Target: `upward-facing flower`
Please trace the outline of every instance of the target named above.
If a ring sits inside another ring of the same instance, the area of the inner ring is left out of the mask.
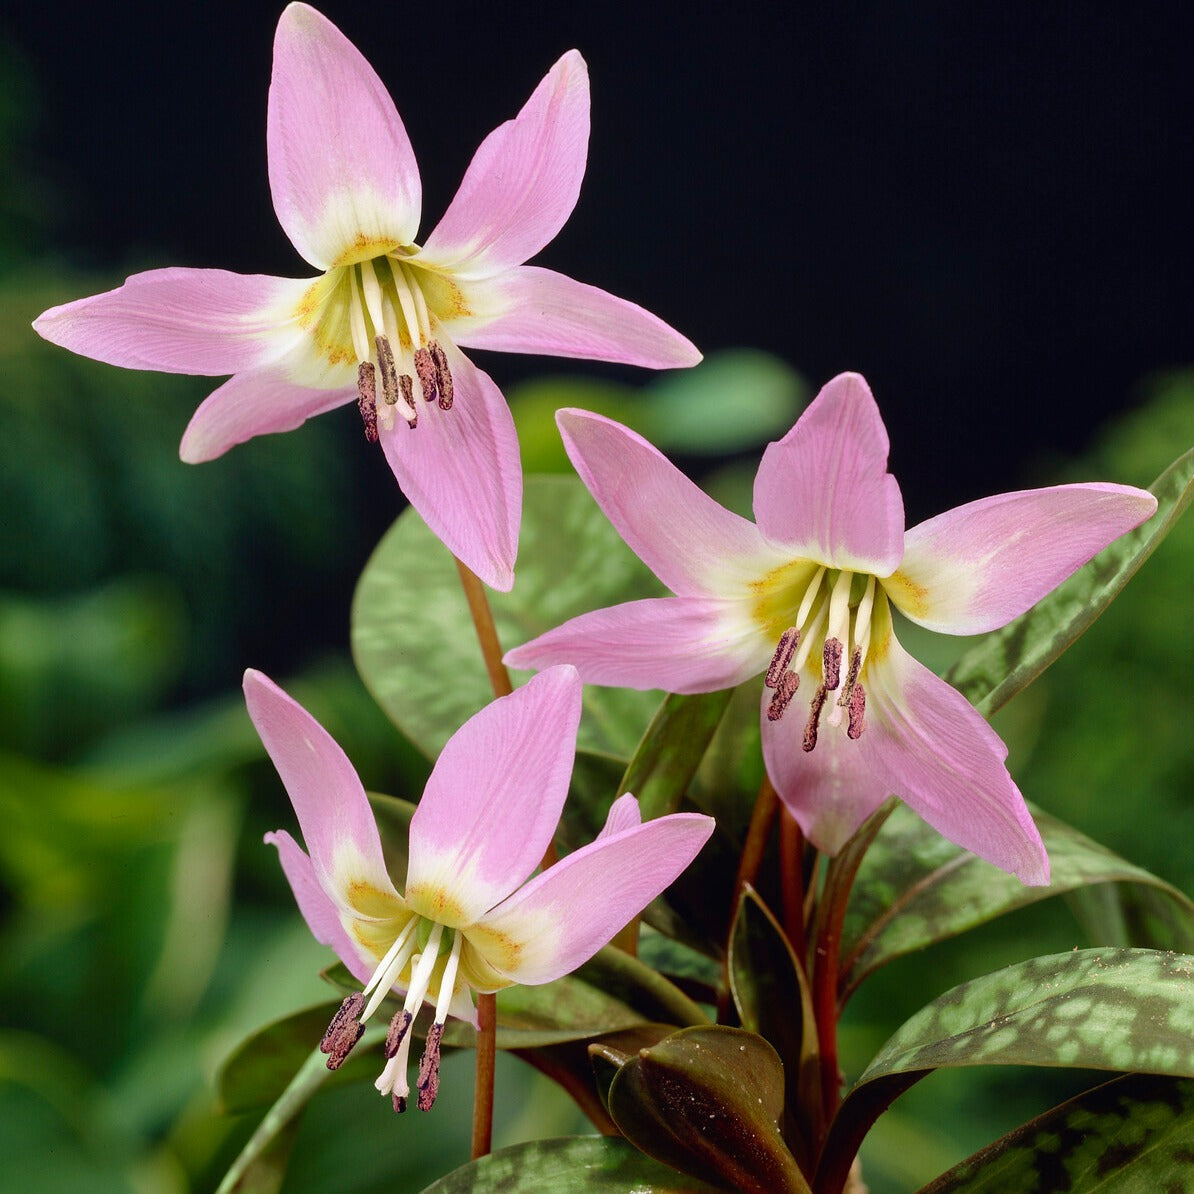
[[[534,985],[550,982],[579,967],[687,868],[714,829],[711,817],[676,813],[643,824],[633,795],[617,799],[598,838],[527,882],[554,833],[568,791],[581,708],[581,683],[574,668],[557,666],[480,711],[450,739],[439,756],[410,825],[405,895],[399,894],[386,871],[379,834],[362,785],[345,754],[315,719],[261,673],[249,670],[243,683],[250,716],[289,793],[309,854],[282,829],[265,837],[274,844],[303,916],[317,939],[332,948],[365,989],[345,1000],[322,1041],[330,1069],[341,1064],[382,1001],[392,990],[406,993],[403,1008],[393,1017],[385,1048],[387,1063],[376,1084],[403,1111],[409,1091],[406,1075],[412,1021],[427,1000],[435,1009],[418,1075],[418,1106],[426,1111],[436,1098],[440,1040],[447,1014],[476,1023],[470,992],[492,992],[515,983]]]
[[[1031,884],[1048,883],[1048,861],[1038,832],[1004,764],[1007,748],[964,697],[905,653],[893,635],[892,606],[920,625],[950,634],[975,634],[1001,627],[1035,603],[1106,545],[1153,514],[1157,501],[1146,491],[1110,484],[1080,484],[1005,494],[964,505],[905,531],[902,499],[895,479],[886,472],[889,439],[870,390],[861,376],[846,373],[828,383],[786,436],[763,454],[754,487],[756,525],[718,506],[637,434],[607,419],[575,409],[557,415],[568,453],[586,485],[626,542],[676,595],[622,605],[581,616],[506,654],[507,664],[527,668],[572,661],[586,682],[695,694],[735,685],[765,670],[762,700],[762,740],[767,770],[779,794],[816,846],[833,853],[888,795],[897,794],[944,836]]]
[[[356,399],[370,440],[378,440],[407,498],[446,545],[495,589],[511,588],[521,509],[521,470],[514,426],[500,391],[459,349],[480,348],[624,362],[654,368],[690,366],[701,358],[689,341],[642,308],[549,270],[523,265],[557,234],[576,203],[587,157],[589,102],[587,68],[578,51],[565,53],[515,118],[496,128],[479,147],[448,210],[422,246],[416,242],[421,212],[421,178],[404,125],[374,70],[340,31],[315,10],[297,2],[283,11],[275,41],[267,130],[270,185],[278,218],[297,250],[321,275],[298,280],[179,268],[138,273],[115,290],[51,309],[33,324],[42,337],[88,357],[126,367],[208,375],[235,374],[200,406],[181,441],[181,456],[189,462],[207,461],[255,435],[292,429],[309,417]]]

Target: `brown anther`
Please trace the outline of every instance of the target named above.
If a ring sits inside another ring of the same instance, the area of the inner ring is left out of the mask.
[[[359,1021],[359,1016],[365,1005],[365,999],[362,993],[356,992],[346,997],[332,1019],[319,1045],[320,1051],[328,1055],[327,1066],[328,1070],[336,1070],[341,1066],[363,1033],[365,1028]]]
[[[428,403],[436,400],[438,396],[437,378],[435,364],[428,349],[421,347],[414,352],[414,364],[424,398]]]
[[[394,1112],[398,1114],[404,1113],[407,1108],[407,1098],[394,1093],[392,1096],[392,1104]]]
[[[425,1048],[420,1061],[417,1083],[418,1094],[417,1105],[420,1111],[431,1110],[438,1094],[441,1038],[444,1030],[443,1024],[434,1023],[428,1033]]]
[[[384,401],[388,405],[396,405],[398,398],[399,386],[393,350],[387,338],[383,336],[377,336],[375,342],[382,385]]]
[[[825,687],[828,691],[833,691],[838,688],[840,681],[840,667],[843,650],[842,642],[835,637],[825,640],[823,652],[823,679]]]
[[[767,711],[767,716],[770,721],[777,721],[781,719],[797,690],[799,685],[799,676],[793,672],[785,672],[780,679]]]
[[[395,1014],[391,1021],[383,1049],[384,1055],[387,1059],[394,1058],[409,1028],[413,1018],[412,1014],[406,1010],[401,1010]]]
[[[860,670],[862,657],[861,648],[856,647],[852,654],[846,681],[836,703],[844,707],[848,705],[851,699],[854,688],[857,683]]]
[[[768,688],[777,689],[783,676],[787,671],[800,640],[800,634],[798,628],[790,627],[781,635],[778,645],[766,674],[764,682]]]
[[[414,429],[417,425],[418,419],[417,409],[414,401],[413,380],[410,375],[405,373],[398,376],[399,390],[405,406],[404,414],[410,428]],[[408,415],[405,410],[410,410]]]
[[[435,366],[437,384],[438,388],[438,404],[441,409],[446,411],[451,409],[453,402],[454,386],[445,350],[435,341],[430,341],[429,350]]]
[[[358,407],[364,426],[366,438],[369,442],[377,442],[378,436],[377,423],[375,369],[370,361],[362,361],[358,368]]]
[[[806,752],[811,752],[817,744],[819,718],[825,703],[827,695],[827,690],[825,684],[820,684],[817,689],[812,700],[809,719],[806,725],[801,748]]]
[[[847,736],[852,740],[857,740],[862,734],[864,727],[864,718],[866,701],[864,687],[860,684],[856,684],[851,693],[848,708],[848,721]]]

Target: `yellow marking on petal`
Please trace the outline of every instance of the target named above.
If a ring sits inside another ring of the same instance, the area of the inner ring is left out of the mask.
[[[345,885],[344,893],[346,901],[352,909],[361,915],[375,919],[388,919],[402,914],[405,910],[400,900],[396,899],[394,895],[365,880],[353,880]]]
[[[493,929],[482,922],[469,927],[466,933],[466,939],[473,951],[467,959],[471,969],[477,971],[486,970],[495,977],[516,971],[525,946],[507,934]]]
[[[350,276],[343,270],[331,270],[317,280],[304,292],[294,312],[295,320],[310,334],[315,355],[331,365],[353,364],[358,360],[352,337],[350,318]]]
[[[437,922],[449,928],[460,928],[465,922],[465,909],[445,891],[427,884],[408,888],[405,895],[407,906],[413,911],[429,920]]]
[[[460,286],[444,273],[420,267],[416,262],[407,262],[408,267],[414,271],[430,312],[439,323],[446,324],[453,320],[471,317],[474,313],[466,301],[464,293]]]
[[[751,615],[765,638],[777,641],[790,626],[800,602],[819,565],[811,561],[798,559],[779,565],[748,585],[751,598]]]
[[[929,591],[922,585],[918,584],[898,569],[890,576],[882,579],[881,583],[890,598],[901,611],[914,618],[927,617],[930,611]]]
[[[400,243],[389,238],[369,237],[358,231],[351,246],[338,256],[333,263],[333,268],[348,266],[367,260],[387,255],[400,247]]]

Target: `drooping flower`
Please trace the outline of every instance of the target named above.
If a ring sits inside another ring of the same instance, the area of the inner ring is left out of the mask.
[[[497,127],[481,144],[443,218],[422,245],[415,243],[421,216],[421,179],[404,125],[374,70],[335,26],[308,5],[294,3],[283,12],[276,33],[267,127],[269,178],[278,219],[300,255],[322,273],[313,280],[247,276],[211,269],[161,269],[135,275],[113,290],[48,310],[33,325],[44,338],[83,355],[124,367],[207,375],[235,374],[199,407],[181,440],[182,459],[207,461],[255,435],[293,429],[310,417],[356,399],[370,440],[377,439],[407,498],[450,549],[494,588],[512,586],[521,508],[521,468],[513,422],[499,389],[460,352],[463,347],[617,361],[654,368],[690,366],[701,358],[692,344],[648,311],[550,270],[522,264],[555,237],[576,204],[587,159],[589,96],[586,64],[577,51],[566,52],[543,79],[517,117]]]
[[[1105,546],[1152,515],[1157,502],[1147,491],[1111,484],[1079,484],[1004,494],[961,506],[905,531],[902,499],[895,478],[886,472],[889,438],[865,379],[846,373],[828,383],[786,436],[766,448],[754,483],[755,524],[718,506],[639,435],[610,420],[578,409],[556,414],[569,455],[585,483],[624,540],[676,596],[633,602],[584,614],[507,653],[505,662],[521,669],[571,661],[587,683],[697,693],[736,685],[764,672],[761,721],[765,765],[778,793],[814,844],[832,854],[891,793],[899,796],[944,836],[1034,886],[1048,883],[1048,858],[1023,799],[1005,766],[1006,746],[963,696],[904,652],[893,632],[892,607],[929,629],[964,636],[994,630],[1025,611]]]
[[[581,682],[573,667],[550,668],[511,695],[494,701],[471,719],[444,745],[411,822],[405,893],[399,894],[387,872],[377,827],[361,782],[343,751],[316,720],[261,672],[246,671],[244,685],[249,714],[290,795],[307,849],[306,853],[284,829],[269,834],[303,915],[318,941],[331,947],[364,987],[344,1001],[322,1042],[329,1068],[338,1068],[390,991],[405,993],[403,1008],[393,1017],[385,1046],[386,1065],[375,1085],[403,1111],[410,1090],[406,1076],[412,1023],[426,1001],[435,1008],[418,1074],[418,1106],[429,1110],[437,1092],[440,1042],[448,1014],[477,1024],[470,992],[493,992],[515,983],[536,985],[550,982],[580,966],[686,869],[713,831],[713,819],[699,814],[672,814],[643,824],[635,797],[626,794],[614,802],[599,838],[530,879],[554,833],[568,791],[581,708]]]

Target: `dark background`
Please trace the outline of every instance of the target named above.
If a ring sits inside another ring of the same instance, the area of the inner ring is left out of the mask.
[[[557,55],[574,45],[588,58],[593,84],[593,136],[588,172],[577,213],[540,261],[648,305],[708,350],[745,343],[778,352],[817,384],[846,367],[866,373],[891,424],[895,466],[914,512],[926,513],[1007,484],[1029,456],[1080,447],[1103,418],[1132,401],[1134,385],[1151,370],[1189,361],[1194,295],[1190,282],[1190,22],[1183,5],[1067,4],[585,5],[452,2],[427,5],[330,0],[323,8],[379,70],[404,117],[424,173],[424,237],[450,197],[476,144],[495,123],[513,114]],[[172,263],[298,275],[308,272],[274,223],[263,152],[265,104],[277,3],[11,5],[4,22],[28,64],[40,105],[27,145],[55,193],[53,251],[71,262],[111,270]],[[500,384],[537,369],[540,363],[508,359],[490,364]]]

